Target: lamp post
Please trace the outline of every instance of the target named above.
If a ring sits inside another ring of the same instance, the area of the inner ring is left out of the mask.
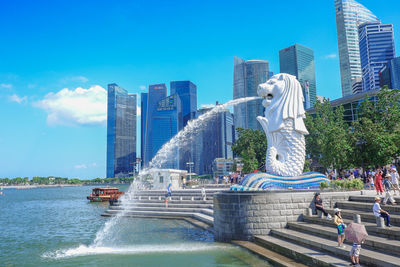
[[[194,162],[187,162],[186,165],[188,166],[189,170],[189,180],[191,180],[192,170],[193,165],[194,167]]]

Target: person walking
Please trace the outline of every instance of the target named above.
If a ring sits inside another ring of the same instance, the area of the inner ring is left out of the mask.
[[[382,171],[379,169],[378,169],[375,175],[375,185],[377,193],[377,195],[383,195],[382,178]]]
[[[384,218],[386,226],[389,227],[391,227],[390,222],[390,214],[386,211],[382,209],[381,209],[380,205],[381,199],[379,196],[376,196],[375,199],[375,203],[373,206],[373,210],[374,216],[378,218],[380,217]]]
[[[332,219],[331,215],[326,212],[323,205],[323,202],[320,196],[320,193],[315,193],[314,201],[315,207],[317,211],[320,210],[326,218],[327,220],[331,220]]]
[[[335,213],[334,218],[334,222],[336,225],[338,232],[338,239],[337,237],[338,243],[338,247],[345,248],[344,244],[343,244],[345,239],[345,235],[344,231],[346,227],[342,218],[341,213],[341,209],[337,208],[335,208],[334,211]]]
[[[397,196],[396,190],[396,188],[399,194],[400,194],[399,184],[399,180],[400,178],[398,173],[396,169],[397,168],[392,167],[391,170],[391,180],[393,187],[394,194],[396,194]]]
[[[389,200],[392,205],[396,204],[396,203],[391,193],[392,187],[391,179],[391,175],[388,173],[385,177],[385,178],[383,182],[383,186],[385,193],[385,197],[383,201],[383,205],[386,205],[387,201]]]

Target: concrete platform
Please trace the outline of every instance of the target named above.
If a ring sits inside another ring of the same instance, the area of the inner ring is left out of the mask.
[[[302,232],[295,231],[290,229],[279,229],[275,230],[271,230],[271,235],[278,238],[288,240],[286,241],[297,243],[295,244],[306,246],[309,248],[324,251],[337,257],[341,257],[343,259],[348,259],[351,247],[341,248],[337,247],[337,242],[333,241],[313,235]],[[399,256],[394,256],[375,251],[371,249],[366,248],[362,248],[360,255],[360,263],[368,266],[372,266],[391,267],[400,266],[400,260]]]
[[[362,222],[366,228],[367,232],[371,235],[373,235],[385,238],[391,239],[400,240],[400,227],[382,228],[377,227],[376,223],[364,222]],[[318,224],[323,225],[328,225],[332,227],[335,227],[333,220],[328,220],[320,218],[317,216],[309,216],[303,215],[303,219],[305,222]],[[348,219],[344,219],[344,223],[348,224],[352,222],[352,220]]]
[[[337,232],[336,225],[329,226],[304,222],[288,222],[288,228],[296,231],[309,233],[320,237],[324,237],[337,242]],[[376,236],[372,235],[369,235],[362,247],[368,247],[371,249],[394,255],[400,256],[400,240],[393,240],[386,238]],[[345,241],[348,246],[352,246],[352,242]]]
[[[162,217],[191,217],[204,223],[205,223],[210,226],[213,226],[213,221],[214,221],[213,217],[207,216],[209,215],[198,213],[184,212],[180,212],[158,211],[139,211],[134,210],[130,211],[126,211],[121,215],[124,216],[130,217],[128,216],[137,217],[153,217],[157,218]],[[116,216],[121,211],[117,210],[109,210],[102,214],[102,216],[108,217],[112,216]]]
[[[363,221],[375,223],[376,222],[376,218],[372,212],[372,208],[370,212],[369,212],[357,210],[343,209],[341,213],[343,218],[352,219],[354,214],[358,214],[361,216],[361,220]],[[392,214],[391,213],[390,218],[391,224],[394,226],[400,226],[400,215]],[[333,216],[334,212],[334,209],[327,209],[325,210]],[[384,207],[381,208],[385,209]]]
[[[341,202],[336,202],[337,207],[341,209],[358,210],[364,211],[367,212],[372,212],[374,202],[368,203],[370,202],[343,201],[339,201]],[[393,205],[387,204],[385,205],[381,204],[381,208],[389,212],[390,213],[399,213],[400,215],[400,205]]]
[[[273,264],[273,266],[284,267],[305,267],[306,265],[297,262],[290,258],[284,256],[257,244],[252,242],[246,241],[241,241],[233,240],[232,243],[247,249],[252,252],[265,259],[269,262]]]
[[[290,242],[277,238],[273,236],[255,236],[254,238],[256,243],[268,249],[293,259],[297,262],[301,262],[308,266],[338,267],[349,266],[350,261],[337,257],[330,255],[330,254],[317,249],[307,247]]]

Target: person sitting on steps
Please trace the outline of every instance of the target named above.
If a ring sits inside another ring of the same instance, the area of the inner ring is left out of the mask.
[[[323,206],[323,202],[320,196],[320,193],[315,193],[314,202],[316,210],[318,211],[318,210],[322,212],[324,216],[326,216],[327,221],[332,219],[331,215],[326,212]]]
[[[384,218],[387,227],[391,227],[390,222],[390,216],[388,212],[382,209],[381,208],[379,202],[380,204],[381,198],[378,196],[376,196],[375,199],[375,203],[373,206],[373,212],[375,216],[375,217],[379,218],[380,217]]]

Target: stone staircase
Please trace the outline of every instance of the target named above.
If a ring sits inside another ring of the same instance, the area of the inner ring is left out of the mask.
[[[114,216],[119,213],[123,212],[123,216],[140,217],[174,218],[191,218],[202,223],[204,228],[211,230],[214,221],[213,214],[213,193],[223,190],[227,188],[213,188],[211,189],[206,189],[206,197],[204,200],[200,189],[196,189],[174,190],[170,199],[168,202],[168,208],[165,207],[164,197],[166,193],[166,190],[147,190],[137,192],[128,202],[123,205],[119,202],[112,205],[109,208],[102,216]]]
[[[288,222],[286,229],[273,229],[268,236],[255,236],[254,241],[256,244],[310,266],[348,266],[350,262],[349,253],[352,243],[345,241],[346,248],[341,248],[337,247],[337,231],[334,223],[318,216],[314,216],[303,215],[303,220],[296,222]],[[381,205],[383,209],[387,210],[391,215],[391,228],[387,228],[378,227],[376,220],[372,212],[372,208],[374,201],[374,196],[353,196],[349,197],[348,201],[339,201],[335,205],[342,210],[342,216],[346,224],[352,223],[355,214],[361,215],[361,223],[365,225],[369,235],[366,241],[362,246],[360,257],[360,264],[363,266],[381,266],[385,267],[400,266],[400,205]],[[326,209],[332,216],[333,214],[333,209]],[[395,197],[396,201],[400,204],[400,197]]]

